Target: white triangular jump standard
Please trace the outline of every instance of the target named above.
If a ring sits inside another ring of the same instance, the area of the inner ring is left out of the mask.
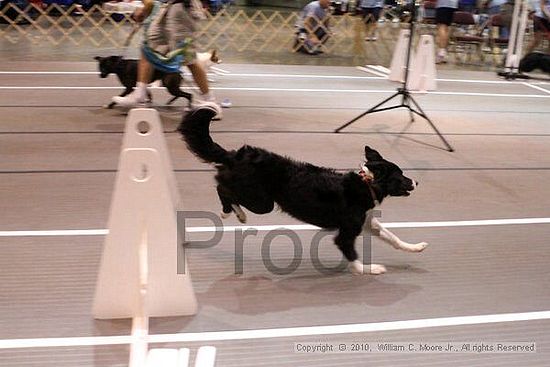
[[[142,328],[147,328],[146,318],[156,316],[170,316],[191,315],[197,313],[197,303],[189,274],[177,274],[177,209],[181,209],[181,202],[163,134],[160,119],[157,112],[151,109],[136,109],[131,111],[127,119],[126,126],[115,186],[111,203],[108,227],[109,231],[104,244],[93,306],[93,316],[99,319],[134,318],[134,322],[144,319]]]

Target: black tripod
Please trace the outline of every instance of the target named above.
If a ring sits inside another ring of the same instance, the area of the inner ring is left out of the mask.
[[[453,152],[454,150],[427,115],[423,111],[419,105],[411,95],[407,87],[409,73],[412,45],[412,41],[414,33],[414,28],[416,13],[416,5],[413,4],[411,13],[410,28],[405,68],[405,75],[403,85],[397,89],[397,92],[363,113],[336,129],[334,132],[338,133],[342,130],[367,114],[389,110],[404,107],[409,110],[410,117],[410,121],[414,123],[414,113],[425,119],[431,126],[443,142],[449,152]],[[379,107],[394,98],[401,96],[401,103],[397,105],[381,108]],[[414,106],[411,105],[411,101]]]

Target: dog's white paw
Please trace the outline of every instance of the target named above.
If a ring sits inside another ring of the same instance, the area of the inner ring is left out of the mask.
[[[413,252],[422,252],[428,245],[428,243],[426,242],[422,242],[410,246],[410,251]]]
[[[352,261],[354,262],[349,263],[348,267],[350,271],[353,275],[362,275],[363,273],[364,267],[362,263],[358,260]]]
[[[359,260],[355,260],[349,264],[349,268],[350,272],[354,275],[359,275],[368,274],[377,275],[382,274],[386,272],[386,268],[384,265],[376,264],[371,264],[363,265]]]
[[[367,265],[364,265],[364,272],[369,274],[376,275],[382,274],[386,272],[386,268],[384,265],[376,264],[371,264]]]
[[[241,211],[240,213],[236,213],[236,215],[239,221],[240,222],[244,224],[247,222],[247,217],[245,213]]]

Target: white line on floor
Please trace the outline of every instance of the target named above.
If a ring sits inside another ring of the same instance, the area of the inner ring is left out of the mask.
[[[534,85],[530,83],[524,82],[522,84],[540,91],[544,92],[548,94],[550,94],[550,90]]]
[[[300,78],[331,79],[338,79],[377,80],[386,80],[387,78],[385,75],[382,77],[352,76],[346,75],[321,75],[299,74],[283,74],[261,73],[235,73],[231,72],[231,76],[245,77],[260,78],[266,77],[267,78]]]
[[[330,93],[394,93],[394,90],[388,90],[342,89],[322,89],[300,88],[270,88],[248,87],[211,87],[212,90],[239,91],[250,91],[257,92],[261,91],[272,92],[305,92],[309,93],[313,92]],[[522,98],[550,98],[550,95],[523,94],[489,93],[455,92],[410,92],[414,94],[425,95],[446,95],[469,96],[499,97]],[[97,87],[43,86],[26,87],[14,86],[0,86],[0,90],[94,90],[121,89],[116,86],[110,87]],[[164,89],[164,87],[153,87],[150,89]],[[197,89],[196,86],[190,89]]]
[[[413,222],[387,222],[383,225],[388,228],[423,228],[446,227],[494,226],[495,225],[518,225],[541,224],[550,224],[550,218],[519,218],[515,219],[501,219],[479,220],[451,221]],[[195,227],[186,227],[186,232],[191,233],[199,233],[220,231],[227,232],[234,232],[238,230],[244,231],[248,230],[269,231],[280,229],[299,231],[321,230],[315,226],[305,224],[289,225],[282,224],[280,225],[238,226],[233,226],[215,227],[211,226]],[[78,229],[76,230],[24,230],[0,231],[0,237],[18,237],[41,236],[95,236],[109,234],[107,229]]]
[[[99,75],[100,73],[96,71],[88,71],[90,72],[82,71],[0,71],[0,74],[7,75],[63,75],[85,75],[90,74],[94,75]]]
[[[374,68],[374,69],[387,75],[391,73],[391,70],[381,65],[365,65],[368,67]]]
[[[475,325],[509,322],[544,320],[550,319],[550,311],[537,311],[532,312],[463,316],[423,319],[339,325],[294,327],[282,328],[243,330],[166,334],[149,335],[148,343],[195,342],[239,340],[328,335],[375,332],[456,326]],[[129,344],[134,340],[129,336],[72,337],[60,338],[6,339],[0,341],[0,349],[59,347]]]
[[[360,76],[338,75],[334,75],[296,74],[261,73],[235,73],[231,72],[227,75],[235,76],[256,78],[260,77],[271,78],[308,78],[331,79],[360,79],[383,80],[387,79],[387,74],[382,77],[370,77]],[[0,75],[4,74],[8,75],[13,74],[39,75],[74,74],[92,74],[99,75],[99,72],[88,72],[84,71],[80,72],[74,71],[69,72],[59,71],[0,71]],[[520,84],[525,83],[518,81],[494,80],[451,79],[449,78],[438,78],[437,81],[464,83],[496,84]],[[536,84],[548,84],[548,82],[541,81]],[[381,66],[377,66],[382,70],[390,70]]]
[[[379,72],[378,70],[374,70],[370,68],[361,66],[357,66],[356,68],[361,71],[373,74],[384,78],[382,79],[387,79],[387,74]]]

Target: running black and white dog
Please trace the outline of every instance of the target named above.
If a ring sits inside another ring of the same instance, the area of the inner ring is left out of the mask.
[[[226,150],[212,140],[209,130],[211,120],[218,112],[218,106],[213,103],[206,103],[186,115],[178,128],[189,149],[202,160],[217,164],[217,190],[222,206],[222,217],[226,219],[233,211],[241,222],[246,222],[246,216],[241,206],[257,214],[265,214],[271,212],[277,203],[281,210],[302,221],[326,229],[337,229],[338,233],[334,240],[339,249],[350,263],[349,268],[353,274],[380,274],[386,271],[383,265],[372,264],[364,265],[359,261],[354,245],[356,237],[366,230],[378,230],[381,239],[397,249],[412,252],[419,252],[425,249],[428,244],[424,242],[414,244],[406,243],[385,228],[374,218],[367,219],[367,211],[374,208],[388,196],[409,196],[416,186],[416,182],[404,176],[402,170],[395,164],[386,160],[376,150],[364,146],[366,161],[360,173],[350,172],[343,174],[332,169],[320,167],[290,159],[261,148],[246,145],[237,150]]]

